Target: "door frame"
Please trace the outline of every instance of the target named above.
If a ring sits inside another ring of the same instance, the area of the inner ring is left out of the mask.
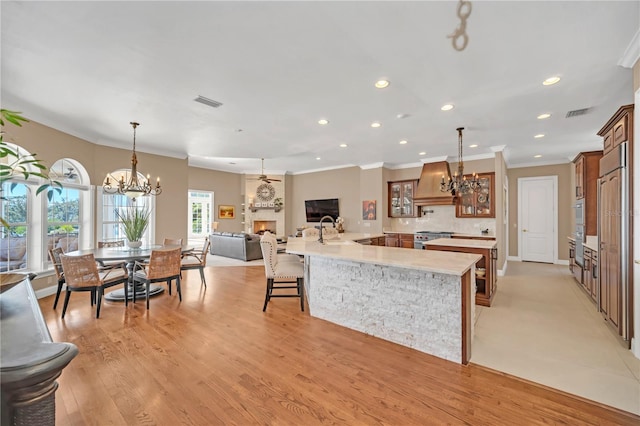
[[[561,263],[558,258],[558,175],[551,175],[549,176],[540,176],[524,177],[518,178],[518,259],[522,261],[522,211],[523,211],[522,204],[523,200],[522,193],[522,183],[526,181],[530,181],[544,179],[552,181],[554,206],[553,211],[553,231],[552,231],[554,243],[553,244],[553,263],[556,264]]]
[[[201,238],[192,234],[192,204],[190,195],[192,192],[197,193],[209,194],[209,204],[210,202],[209,211],[210,215],[209,220],[203,223],[203,228],[204,232],[203,234],[205,237],[212,231],[210,227],[213,222],[215,217],[214,206],[214,191],[204,190],[188,189],[187,196],[187,239],[196,239]]]

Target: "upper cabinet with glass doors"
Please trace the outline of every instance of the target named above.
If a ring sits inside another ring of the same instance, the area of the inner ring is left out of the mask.
[[[417,180],[409,180],[388,182],[388,217],[416,217],[416,210],[413,202],[415,190],[417,184]]]
[[[456,217],[462,218],[479,217],[484,217],[491,218],[495,217],[495,195],[494,180],[495,172],[489,173],[478,173],[478,179],[480,183],[480,189],[476,192],[472,192],[459,195],[457,202],[456,213]],[[472,175],[466,175],[466,179],[472,179]]]

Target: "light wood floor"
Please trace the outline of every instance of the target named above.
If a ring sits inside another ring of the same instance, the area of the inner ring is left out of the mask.
[[[183,303],[165,293],[152,299],[149,312],[142,300],[126,308],[123,304],[107,302],[103,305],[100,319],[96,319],[86,294],[73,294],[65,320],[60,319],[61,307],[52,310],[53,297],[41,298],[40,305],[54,340],[73,342],[81,352],[62,373],[56,398],[57,425],[178,425],[304,425],[327,424],[351,425],[510,424],[639,424],[639,417],[600,405],[475,365],[462,366],[320,320],[299,311],[298,299],[274,299],[265,314],[261,311],[265,285],[263,267],[207,267],[208,289],[201,288],[197,271],[187,272],[183,286]]]

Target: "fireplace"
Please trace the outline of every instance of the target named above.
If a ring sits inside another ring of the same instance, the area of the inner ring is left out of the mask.
[[[266,230],[273,234],[277,233],[276,231],[277,221],[267,220],[255,220],[253,223],[253,233],[262,235]]]

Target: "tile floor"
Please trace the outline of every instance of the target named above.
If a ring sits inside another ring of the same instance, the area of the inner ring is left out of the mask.
[[[521,262],[509,262],[506,276],[498,278],[498,290],[491,308],[477,307],[475,333],[471,362],[501,371],[640,415],[640,359],[635,358],[629,350],[622,347],[596,309],[595,305],[569,273],[568,266]]]

